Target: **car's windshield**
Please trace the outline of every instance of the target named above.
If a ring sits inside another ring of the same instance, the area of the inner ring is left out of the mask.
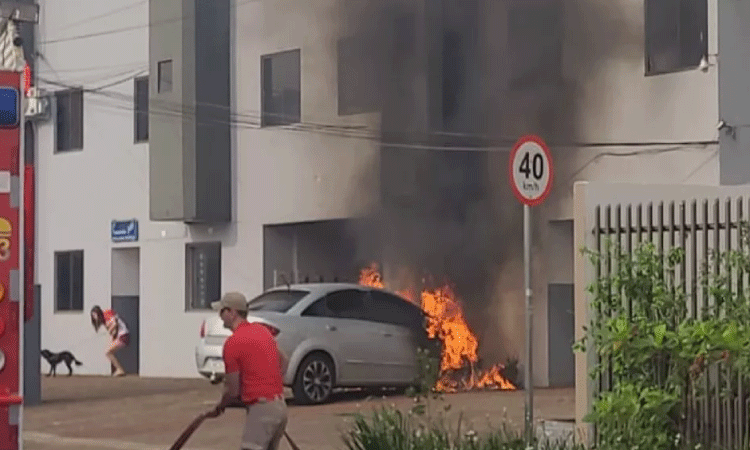
[[[248,307],[250,311],[263,311],[286,312],[291,308],[305,296],[310,292],[303,290],[281,290],[263,293],[249,302]]]

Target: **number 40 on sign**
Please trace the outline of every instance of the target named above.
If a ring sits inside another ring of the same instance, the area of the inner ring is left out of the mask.
[[[551,154],[545,142],[537,136],[530,135],[520,138],[514,146],[509,159],[509,176],[513,192],[520,202],[529,206],[537,206],[545,200],[551,190],[553,175]]]

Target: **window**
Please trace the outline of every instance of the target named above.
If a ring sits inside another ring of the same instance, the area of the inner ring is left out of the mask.
[[[707,0],[645,0],[645,27],[646,31],[645,42],[646,47],[645,68],[647,75],[662,74],[698,67],[708,53],[707,36],[708,25],[707,12]]]
[[[425,317],[419,308],[405,300],[395,296],[382,292],[373,290],[371,293],[372,301],[371,312],[372,316],[371,320],[379,322],[402,326],[415,330],[423,331],[425,328]]]
[[[55,93],[56,103],[56,152],[62,152],[80,150],[83,148],[83,90],[79,88],[60,91]]]
[[[300,301],[304,297],[309,293],[309,291],[299,290],[281,290],[279,291],[273,291],[262,294],[249,302],[248,307],[250,311],[269,311],[285,313]]]
[[[55,311],[73,311],[78,312],[83,311],[83,250],[77,250],[75,251],[69,251],[55,252],[54,256],[55,274]]]
[[[338,115],[356,114],[375,111],[377,107],[378,94],[377,81],[377,75],[374,55],[365,48],[365,40],[361,37],[350,37],[339,40],[338,45]]]
[[[209,242],[205,243],[194,243],[186,245],[186,310],[202,310],[211,309],[211,302],[219,300],[221,293],[221,242]]]
[[[134,139],[136,143],[148,141],[149,125],[149,90],[148,77],[135,78],[134,89]]]
[[[261,126],[285,125],[299,123],[301,119],[301,96],[300,87],[301,83],[300,64],[300,50],[292,50],[261,57],[261,108],[262,112],[261,119]]]
[[[535,0],[513,4],[508,11],[508,42],[510,59],[507,64],[511,68],[509,87],[515,90],[529,89],[546,85],[555,85],[560,83],[562,79],[562,49],[563,25],[562,21],[563,13],[561,2],[554,0]]]
[[[173,67],[172,60],[167,60],[158,62],[157,69],[157,93],[171,92],[173,83]]]
[[[351,319],[368,320],[365,301],[367,293],[363,291],[355,289],[344,289],[327,294],[324,298],[314,303],[304,311],[302,315],[306,316],[329,317],[344,319]]]

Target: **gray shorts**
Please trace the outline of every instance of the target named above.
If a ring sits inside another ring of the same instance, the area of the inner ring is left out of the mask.
[[[288,413],[286,403],[283,396],[270,401],[262,400],[247,407],[246,419],[242,439],[242,450],[277,450],[284,433],[288,418]]]

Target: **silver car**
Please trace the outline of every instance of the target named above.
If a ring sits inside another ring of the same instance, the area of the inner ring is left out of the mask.
[[[426,316],[420,308],[396,295],[380,289],[345,283],[322,283],[318,284],[297,284],[273,288],[249,301],[248,321],[264,323],[270,327],[280,347],[290,359],[284,378],[284,385],[292,388],[296,403],[317,404],[328,400],[333,389],[339,387],[405,387],[413,384],[417,376],[417,349],[421,347],[438,351],[439,342],[428,338],[426,330]],[[223,327],[222,320],[216,315],[205,320],[201,328],[201,339],[196,348],[196,360],[198,372],[216,382],[220,381],[224,373],[222,354],[223,343],[231,332]]]

